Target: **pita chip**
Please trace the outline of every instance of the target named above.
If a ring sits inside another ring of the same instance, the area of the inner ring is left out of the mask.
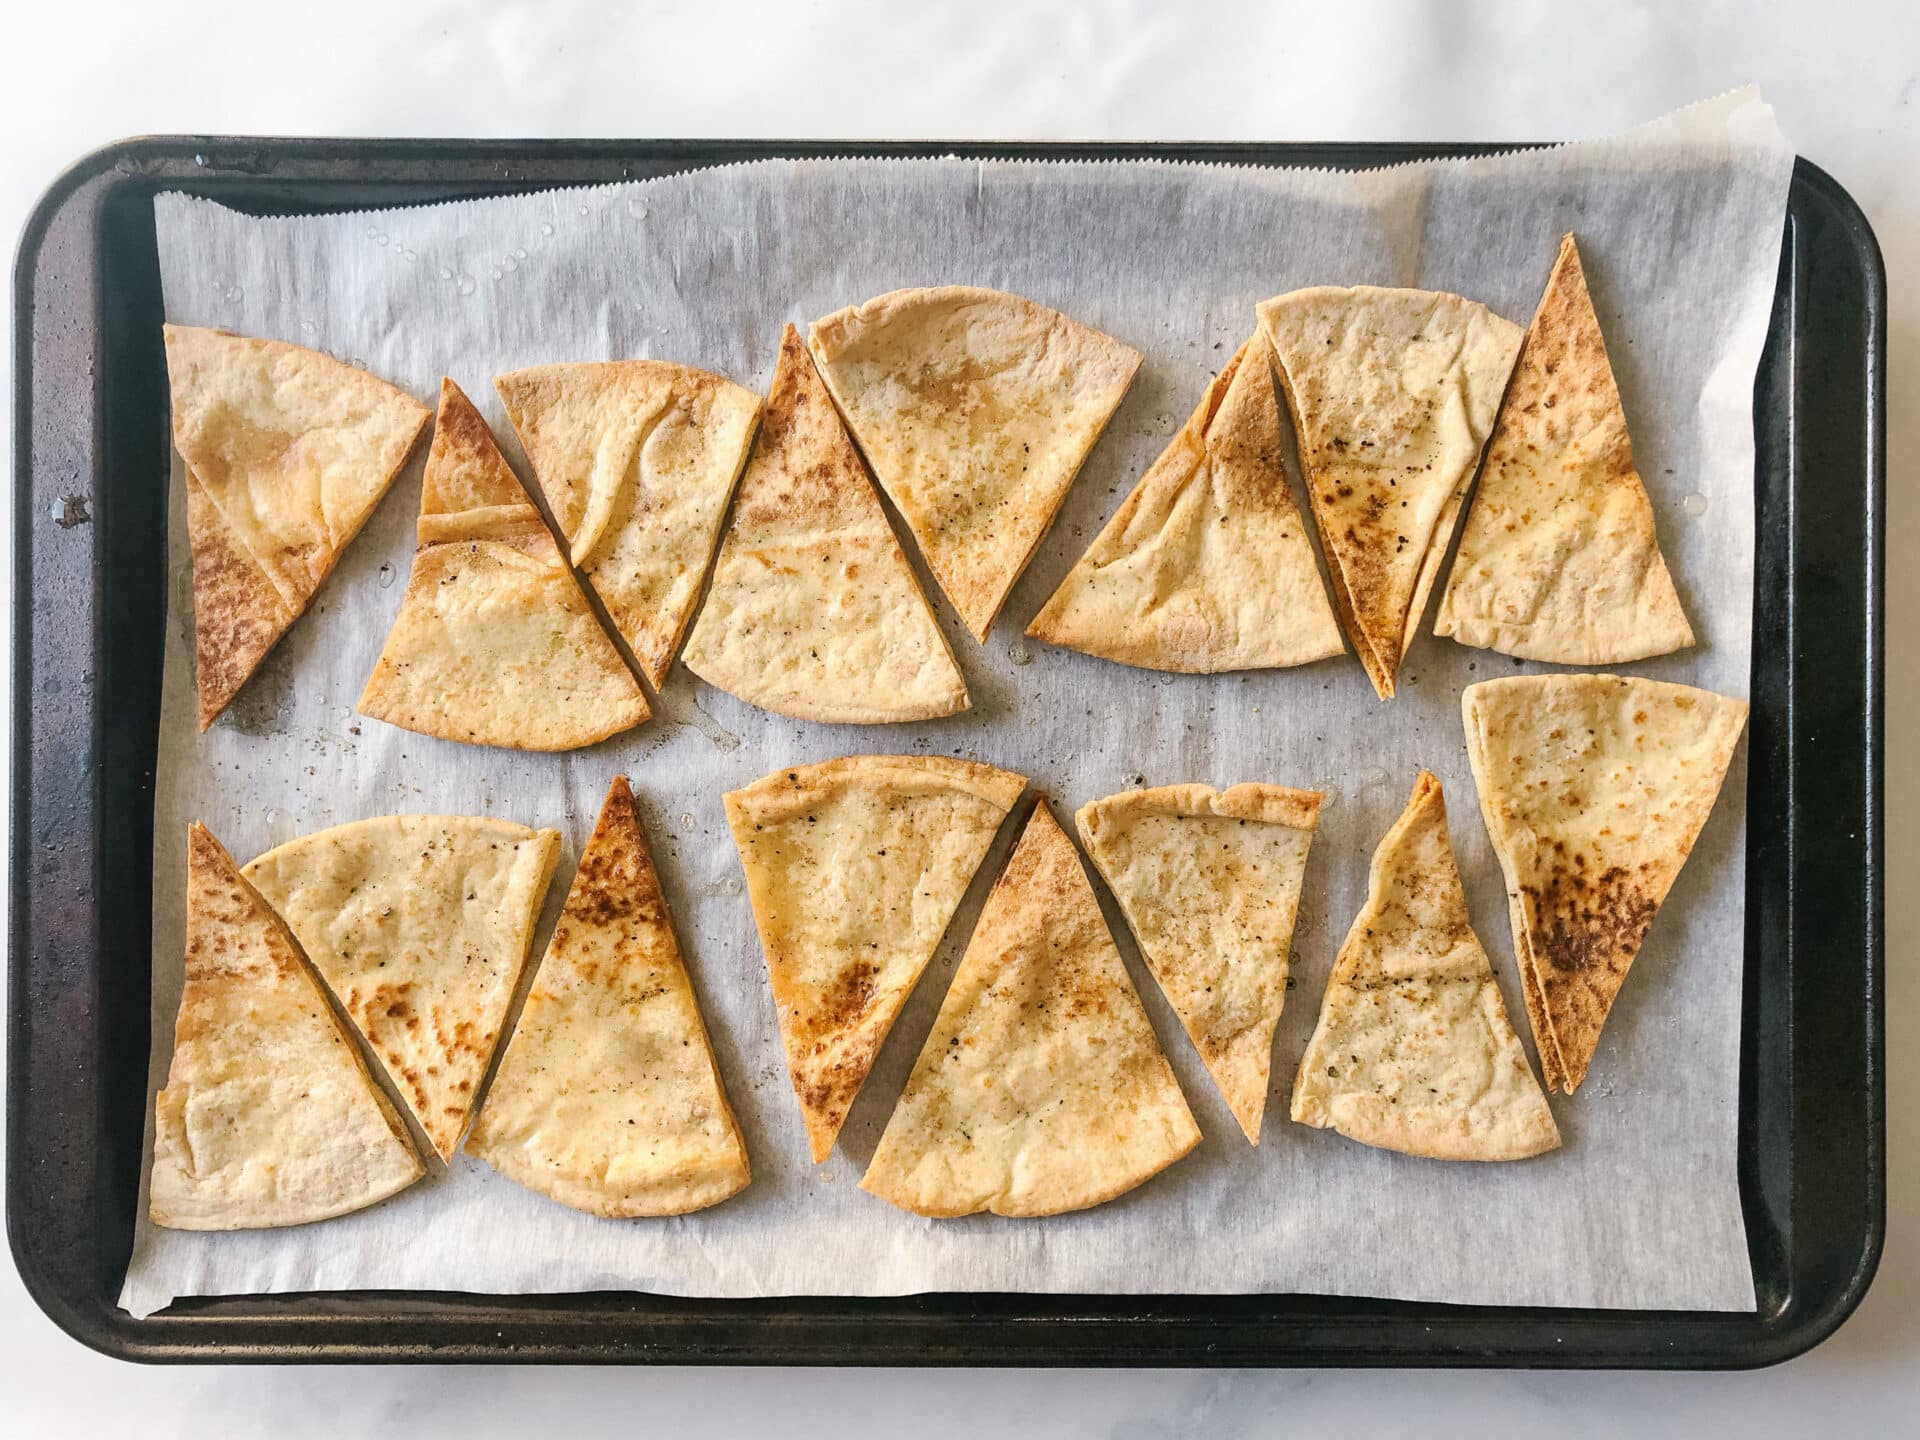
[[[1438,779],[1422,771],[1408,805],[1372,857],[1368,898],[1340,950],[1292,1093],[1291,1118],[1370,1145],[1437,1160],[1520,1160],[1559,1147],[1558,1129],[1507,1013],[1487,956],[1473,931],[1449,837],[1444,799]]]
[[[1468,686],[1461,697],[1468,752],[1490,837],[1505,876],[1516,951],[1547,1086],[1573,1093],[1587,1073],[1609,1011],[1654,919],[1715,803],[1748,713],[1747,703],[1688,686],[1610,675],[1515,676]]]
[[[395,479],[425,427],[431,412],[398,388],[331,357],[296,345],[235,335],[212,329],[166,325],[165,332],[174,443],[185,465],[193,575],[200,730],[211,725],[310,601]]]
[[[1278,361],[1297,431],[1303,474],[1333,586],[1335,605],[1379,696],[1392,698],[1398,667],[1413,641],[1517,354],[1523,331],[1480,304],[1452,294],[1405,289],[1315,287],[1278,296],[1258,306],[1261,327]]]
[[[550,943],[465,1147],[515,1181],[572,1207],[606,1218],[678,1215],[710,1206],[742,1190],[751,1179],[747,1154],[716,1064],[627,780],[619,775],[612,783]]]
[[[571,560],[591,584],[656,690],[665,679],[710,564],[729,498],[746,458],[760,408],[760,397],[714,374],[662,361],[549,364],[498,376],[496,385],[556,523],[571,547]]]
[[[1120,957],[1076,851],[1042,799],[989,897],[938,1016],[861,1184],[863,1188],[896,1206],[926,1216],[951,1217],[986,1211],[1005,1216],[1043,1216],[1092,1207],[1125,1193],[1190,1152],[1200,1134]]]
[[[198,822],[189,833],[185,975],[167,1084],[157,1095],[149,1209],[154,1224],[175,1229],[224,1230],[302,1224],[359,1210],[404,1189],[426,1173],[395,1110],[371,1078],[358,1049],[337,1018],[287,928],[244,878],[220,843]]]
[[[417,551],[401,608],[359,703],[359,712],[417,732],[468,743],[541,751],[565,750],[588,745],[640,723],[651,713],[642,690],[587,602],[565,557],[501,453],[484,419],[452,380],[442,381],[439,417],[424,476]]]
[[[1279,410],[1264,343],[1257,337],[1238,351],[1215,379],[1186,425],[1148,471],[1026,630],[1031,637],[1143,668],[1196,673],[1299,665],[1342,653],[1343,642],[1283,465]]]
[[[1573,235],[1565,236],[1495,427],[1435,625],[1435,633],[1514,656],[1568,665],[1610,665],[1689,648],[1694,641],[1656,537],[1652,506],[1634,461],[1624,413]]]
[[[965,682],[797,330],[788,325],[753,457],[743,475],[709,590],[686,647],[686,666],[712,685],[763,708],[808,721],[869,724],[935,718],[968,708]]]
[[[243,873],[289,926],[350,1019],[359,1028],[443,1162],[457,1150],[527,957],[533,930],[559,850],[560,835],[486,817],[380,816],[294,839],[251,862]]]
[[[1142,356],[1113,338],[1020,296],[971,286],[899,290],[824,317],[810,327],[809,347],[859,446],[915,537],[928,566],[973,635],[983,642],[1010,591],[1050,525],[1074,478],[1130,384]]]
[[[1220,792],[1199,784],[1128,791],[1083,806],[1076,818],[1082,842],[1120,904],[1149,968],[1172,1005],[1250,1143],[1257,1145],[1267,1098],[1274,1035],[1286,994],[1290,948],[1307,856],[1318,819],[1321,793],[1245,782]]]
[[[892,1024],[934,952],[1010,808],[1025,786],[1025,777],[985,765],[941,757],[856,756],[780,771],[724,798],[766,960],[785,1049],[814,1162],[824,1162]]]

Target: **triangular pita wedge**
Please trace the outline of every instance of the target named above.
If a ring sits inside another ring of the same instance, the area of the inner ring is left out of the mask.
[[[612,783],[543,960],[465,1148],[518,1182],[575,1208],[608,1218],[677,1215],[712,1205],[742,1190],[751,1179],[746,1152],[710,1046],[627,780],[619,775]]]
[[[1747,715],[1747,703],[1688,686],[1615,675],[1516,676],[1468,686],[1461,697],[1467,745],[1490,838],[1505,875],[1516,949],[1547,1084],[1573,1093],[1587,1073],[1608,1013],[1648,931],[1714,805]]]
[[[1193,1149],[1201,1136],[1119,955],[1077,853],[1043,799],[991,892],[947,995],[861,1185],[899,1208],[932,1217],[989,1212],[1007,1216],[1043,1216],[1095,1206],[1134,1188]]]
[[[588,579],[656,690],[664,680],[710,564],[728,500],[745,461],[761,402],[757,395],[716,375],[664,361],[547,364],[496,377],[498,390],[554,517],[571,548],[571,561]]]
[[[501,454],[484,419],[452,380],[445,378],[423,485],[418,547],[402,605],[358,705],[361,713],[422,733],[468,743],[550,752],[588,745],[640,723],[650,714],[644,693],[588,604],[563,553]]]
[[[489,818],[414,815],[373,818],[300,837],[252,861],[243,873],[289,925],[342,1007],[367,1040],[443,1161],[457,1148],[526,960],[533,930],[559,850],[559,834]]]
[[[891,292],[820,319],[810,327],[810,350],[873,471],[908,524],[933,574],[971,632],[982,641],[1050,524],[1083,462],[1130,384],[1142,356],[1123,343],[1020,296],[976,287],[944,286]]]
[[[766,959],[781,1032],[813,1159],[824,1162],[898,1012],[926,967],[1004,818],[1025,786],[1025,777],[981,764],[941,757],[855,756],[778,772],[724,798]]]
[[[1523,331],[1484,306],[1456,295],[1407,289],[1315,287],[1278,296],[1258,306],[1261,327],[1279,363],[1298,437],[1301,465],[1341,619],[1380,697],[1392,697],[1398,667],[1411,646],[1514,362]]]
[[[1617,664],[1687,648],[1695,642],[1657,541],[1652,507],[1635,463],[1624,413],[1573,235],[1564,238],[1488,446],[1486,460],[1435,624],[1435,633],[1514,656],[1575,666]]]
[[[218,330],[168,325],[164,329],[171,396],[173,439],[185,465],[194,586],[199,726],[207,730],[309,602],[396,477],[431,415],[427,408],[393,386],[334,358],[293,344],[232,335]]]
[[[1150,969],[1200,1054],[1250,1143],[1258,1144],[1268,1090],[1274,1034],[1286,996],[1290,945],[1308,852],[1318,819],[1321,793],[1247,782],[1221,792],[1198,784],[1129,791],[1087,804],[1075,817],[1084,846],[1118,900]]]
[[[969,704],[964,680],[797,330],[788,325],[752,459],[741,481],[706,599],[687,643],[685,664],[707,682],[762,708],[807,720],[863,724],[926,719],[962,711]]]
[[[185,976],[167,1085],[157,1096],[149,1209],[154,1224],[178,1229],[221,1230],[301,1224],[358,1210],[398,1192],[425,1174],[400,1119],[368,1073],[358,1049],[341,1025],[286,927],[243,877],[219,842],[198,822],[189,832]]]
[[[1298,665],[1342,653],[1341,636],[1284,468],[1279,413],[1265,342],[1255,338],[1242,347],[1215,379],[1186,425],[1148,471],[1026,630],[1029,636],[1120,662],[1153,669],[1199,673]]]
[[[1329,979],[1318,1022],[1292,1087],[1291,1116],[1297,1122],[1330,1129],[1365,1144],[1436,1159],[1496,1161],[1526,1158],[1557,1147],[1561,1137],[1507,1013],[1487,955],[1473,932],[1448,833],[1445,804],[1438,779],[1422,771],[1406,809],[1386,835],[1372,859],[1368,898],[1345,939]]]

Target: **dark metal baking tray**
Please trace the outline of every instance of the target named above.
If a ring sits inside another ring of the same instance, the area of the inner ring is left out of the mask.
[[[1498,147],[1414,145],[1151,145],[287,140],[177,137],[125,141],[80,161],[53,184],[27,223],[15,262],[15,528],[6,1207],[11,1250],[30,1293],[58,1324],[95,1349],[145,1361],[462,1360],[884,1364],[1349,1365],[1735,1367],[1779,1362],[1823,1340],[1862,1299],[1881,1253],[1885,1212],[1881,830],[1885,291],[1879,250],[1861,210],[1825,172],[1802,160],[1793,175],[1775,311],[1755,390],[1757,540],[1749,784],[1749,883],[1740,1112],[1740,1180],[1759,1308],[1751,1314],[1466,1307],[1296,1295],[1208,1297],[936,1294],[896,1298],[693,1300],[620,1293],[531,1296],[374,1292],[190,1299],[139,1322],[115,1307],[133,1236],[148,1056],[152,792],[161,675],[168,439],[152,195],[178,188],[261,214],[400,205],[632,178],[760,157],[860,154],[1192,159],[1254,165],[1362,167]]]

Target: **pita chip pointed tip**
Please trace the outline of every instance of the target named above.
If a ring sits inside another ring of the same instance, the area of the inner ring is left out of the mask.
[[[1616,665],[1688,648],[1696,642],[1659,543],[1652,504],[1634,460],[1628,423],[1574,235],[1563,236],[1489,443],[1479,484],[1435,623],[1435,633],[1516,657],[1570,665]]]

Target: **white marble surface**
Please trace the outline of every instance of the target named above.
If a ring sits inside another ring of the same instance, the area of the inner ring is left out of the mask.
[[[0,231],[13,235],[45,182],[77,153],[128,133],[182,131],[354,134],[922,136],[1259,139],[1526,138],[1600,134],[1749,79],[1762,83],[1789,137],[1851,189],[1874,221],[1887,257],[1891,295],[1888,873],[1909,874],[1920,846],[1920,756],[1901,741],[1920,717],[1920,639],[1907,621],[1920,601],[1920,522],[1909,492],[1920,459],[1920,408],[1905,403],[1920,367],[1920,201],[1920,6],[1883,3],[1383,5],[1188,8],[1142,0],[1058,6],[1037,22],[1022,4],[657,4],[647,19],[611,3],[324,4],[153,0],[139,8],[66,0],[13,14],[0,70]],[[1070,1436],[1359,1432],[1746,1435],[1909,1433],[1920,1407],[1920,1220],[1912,1213],[1920,1003],[1910,984],[1920,892],[1898,882],[1889,889],[1891,1223],[1886,1263],[1860,1314],[1812,1356],[1750,1376],[1288,1373],[632,1372],[506,1369],[140,1369],[97,1357],[56,1331],[0,1266],[0,1435],[508,1434],[734,1435],[765,1427],[789,1438],[861,1429]]]

